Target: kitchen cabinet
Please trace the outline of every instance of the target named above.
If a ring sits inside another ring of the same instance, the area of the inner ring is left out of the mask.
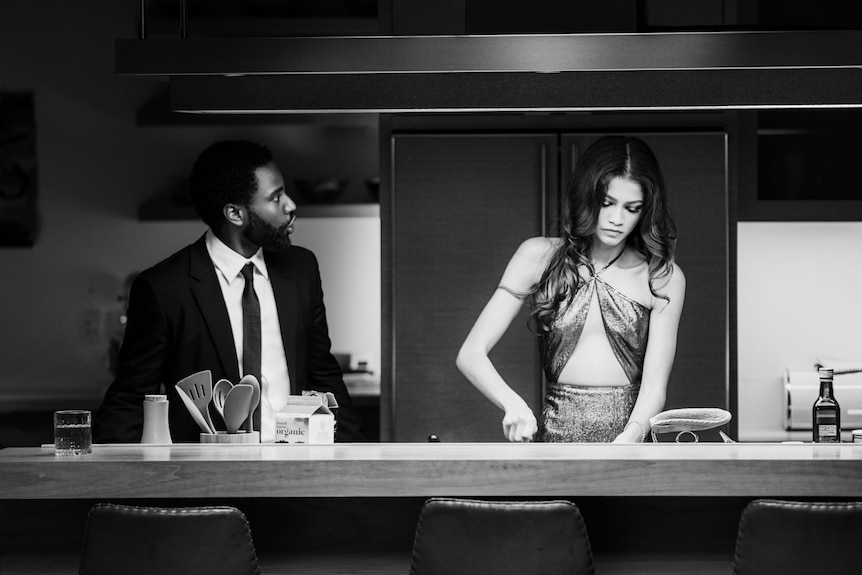
[[[855,109],[817,109],[813,110],[787,110],[741,113],[741,121],[744,128],[741,134],[752,161],[745,173],[746,185],[740,187],[738,221],[862,221],[862,190],[853,171],[846,169],[854,164],[860,153],[858,134],[862,124],[862,112]]]
[[[191,37],[231,36],[264,37],[296,35],[307,36],[350,35],[375,35],[383,32],[382,26],[386,25],[386,3],[390,0],[348,0],[305,2],[290,0],[281,1],[261,0],[233,0],[228,2],[211,0],[198,0],[188,3],[186,14],[186,33]],[[137,23],[147,37],[166,37],[177,36],[180,32],[181,8],[175,0],[150,0],[141,6],[143,20]],[[378,5],[382,1],[384,10],[380,10]]]
[[[433,433],[443,441],[500,441],[500,412],[462,376],[454,365],[457,351],[500,278],[510,256],[525,238],[542,234],[547,227],[548,201],[555,197],[558,186],[557,136],[542,134],[456,134],[444,135],[398,134],[393,137],[391,323],[393,363],[391,390],[393,440],[400,441],[424,441]],[[539,405],[541,372],[536,337],[529,331],[524,311],[491,354],[500,373],[534,409]]]
[[[555,234],[559,199],[569,182],[569,174],[580,152],[602,133],[395,133],[391,140],[392,174],[390,208],[383,210],[383,220],[391,217],[390,253],[384,252],[384,304],[392,313],[384,328],[384,350],[392,349],[390,378],[384,385],[383,401],[389,404],[393,441],[424,441],[432,433],[444,441],[502,441],[501,412],[471,386],[455,366],[455,356],[468,331],[495,288],[509,258],[523,239],[544,233]],[[677,260],[687,277],[687,295],[681,323],[676,359],[668,390],[666,407],[729,407],[728,342],[729,299],[727,137],[720,132],[639,133],[654,150],[664,170],[671,209],[678,227]],[[525,308],[492,353],[492,360],[505,379],[537,410],[544,390],[537,340],[529,328]]]

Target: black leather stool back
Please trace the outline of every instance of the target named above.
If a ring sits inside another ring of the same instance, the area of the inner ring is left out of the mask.
[[[110,574],[139,575],[205,574],[210,575],[258,575],[260,572],[247,518],[237,509],[232,507],[203,507],[169,508],[137,507],[111,504],[98,504],[92,508],[88,516],[79,573],[83,575],[106,575]]]
[[[738,531],[734,561],[734,573],[738,575],[803,575],[819,574],[838,575],[862,573],[862,554],[860,544],[862,537],[862,502],[801,502],[770,500],[754,500],[742,512]]]
[[[567,501],[535,501],[531,502],[491,501],[439,498],[427,500],[421,511],[415,535],[410,575],[465,575],[494,574],[549,575],[556,574],[577,575],[594,573],[592,553],[584,522],[576,505]]]

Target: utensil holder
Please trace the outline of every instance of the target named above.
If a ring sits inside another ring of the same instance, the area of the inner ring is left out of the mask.
[[[221,431],[214,434],[200,433],[200,443],[214,443],[237,444],[241,444],[260,443],[260,435],[258,431],[249,432],[229,433]]]

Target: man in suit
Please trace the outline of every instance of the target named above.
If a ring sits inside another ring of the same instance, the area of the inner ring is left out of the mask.
[[[144,395],[167,393],[170,402],[169,421],[173,441],[198,441],[200,431],[177,394],[175,383],[198,371],[211,370],[213,382],[224,378],[235,384],[247,373],[255,374],[262,383],[260,414],[261,441],[274,441],[274,415],[290,396],[309,390],[333,393],[338,403],[336,441],[362,441],[364,437],[336,359],[332,356],[317,260],[311,251],[291,244],[296,206],[285,192],[283,177],[268,148],[248,141],[224,141],[213,144],[198,156],[189,179],[193,206],[209,229],[200,239],[138,275],[130,291],[128,319],[119,358],[118,373],[94,419],[94,442],[140,442],[142,432]],[[243,334],[243,323],[251,325],[242,299],[253,296],[260,313],[256,351],[250,352]]]

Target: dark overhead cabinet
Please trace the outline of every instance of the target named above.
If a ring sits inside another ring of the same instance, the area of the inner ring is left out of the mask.
[[[854,109],[825,109],[821,110],[792,110],[751,113],[746,116],[750,128],[746,133],[750,157],[755,159],[749,185],[742,187],[739,202],[739,221],[862,221],[862,186],[853,168],[862,154],[862,147],[858,135],[862,129],[862,111]]]

